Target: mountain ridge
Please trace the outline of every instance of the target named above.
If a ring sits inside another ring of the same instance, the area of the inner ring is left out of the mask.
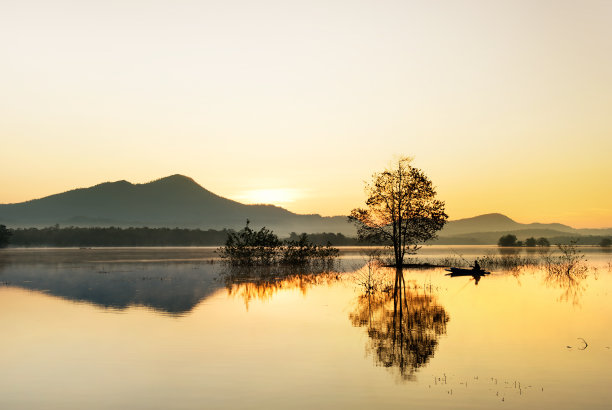
[[[305,215],[296,214],[278,206],[265,204],[249,205],[216,195],[195,182],[192,178],[177,174],[140,184],[134,184],[124,180],[102,183],[86,188],[79,188],[52,195],[15,204],[0,204],[0,223],[11,226],[29,227],[68,224],[79,226],[118,226],[122,227],[135,226],[200,228],[217,229],[229,228],[238,229],[244,225],[247,218],[253,221],[253,227],[265,226],[276,231],[280,234],[287,234],[291,232],[321,232],[331,230],[348,234],[354,234],[354,229],[343,216],[325,217],[317,214]]]
[[[265,226],[284,236],[292,232],[305,232],[309,233],[326,232],[341,233],[348,236],[355,236],[355,228],[347,222],[346,216],[325,217],[318,214],[297,214],[276,205],[264,204],[244,204],[218,195],[208,190],[189,177],[181,174],[174,174],[144,183],[135,184],[125,180],[105,182],[84,188],[78,188],[40,198],[12,204],[0,204],[0,223],[12,227],[43,227],[58,224],[71,226],[168,227],[216,229],[239,229],[244,226],[246,219],[251,220],[254,228]],[[440,240],[463,240],[467,237],[474,236],[474,240],[491,242],[493,235],[501,235],[509,233],[533,236],[539,232],[551,235],[612,235],[612,228],[590,229],[578,229],[559,223],[520,223],[501,213],[490,213],[449,221],[439,234]]]

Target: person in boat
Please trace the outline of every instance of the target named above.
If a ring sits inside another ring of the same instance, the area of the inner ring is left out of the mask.
[[[474,263],[473,270],[476,271],[480,271],[482,270],[477,260],[477,258]]]

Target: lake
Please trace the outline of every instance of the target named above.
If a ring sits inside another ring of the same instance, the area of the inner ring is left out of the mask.
[[[552,276],[543,266],[499,269],[480,279],[445,276],[444,268],[404,269],[406,288],[404,316],[397,320],[389,293],[366,294],[362,284],[370,271],[381,284],[393,274],[390,269],[370,265],[360,248],[344,248],[334,268],[324,273],[294,272],[287,274],[232,273],[217,259],[213,248],[20,249],[0,249],[0,409],[81,409],[364,408],[456,408],[609,409],[612,403],[612,253],[587,247],[578,249],[586,257],[584,277],[569,281]],[[496,246],[431,246],[423,248],[412,261],[439,261],[446,257],[471,262],[477,257],[499,255]],[[522,249],[518,255],[534,256]]]

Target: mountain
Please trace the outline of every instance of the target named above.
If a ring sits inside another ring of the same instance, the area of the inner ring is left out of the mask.
[[[144,184],[133,184],[124,180],[104,183],[92,187],[78,189],[17,204],[0,204],[0,223],[12,227],[44,227],[59,224],[63,226],[167,227],[215,229],[231,228],[240,230],[248,217],[255,229],[265,226],[273,230],[280,236],[287,236],[292,232],[304,232],[311,233],[326,232],[341,233],[348,236],[355,236],[355,228],[348,223],[345,216],[323,217],[317,214],[301,215],[273,205],[247,205],[221,197],[207,190],[188,177],[181,175],[174,175]],[[612,229],[577,229],[558,223],[545,224],[537,223],[521,224],[498,212],[474,217],[449,221],[440,233],[438,244],[495,244],[500,236],[510,233],[521,239],[532,237],[605,236],[612,235]]]
[[[511,234],[516,235],[518,239],[523,240],[530,237],[562,238],[592,236],[603,236],[612,235],[612,228],[602,229],[578,229],[558,223],[551,223],[547,224],[537,223],[521,224],[506,216],[498,213],[491,213],[463,219],[449,221],[439,234],[439,239],[434,243],[441,244],[495,244],[502,235]]]
[[[77,189],[54,195],[17,204],[0,204],[0,223],[12,227],[38,227],[58,224],[71,226],[170,227],[217,229],[229,228],[238,229],[243,227],[247,218],[251,221],[255,230],[264,225],[280,235],[286,235],[293,231],[298,232],[339,232],[349,235],[354,235],[355,231],[344,216],[324,217],[317,214],[301,215],[273,205],[247,205],[221,197],[207,190],[188,177],[181,175],[173,175],[143,184],[133,184],[124,180],[104,183],[88,188]]]
[[[539,223],[521,224],[504,215],[497,213],[492,213],[469,218],[449,221],[439,235],[451,236],[477,232],[488,232],[511,231],[531,229],[534,230],[550,230],[567,233],[576,233],[577,230],[569,226],[557,223],[545,224]]]

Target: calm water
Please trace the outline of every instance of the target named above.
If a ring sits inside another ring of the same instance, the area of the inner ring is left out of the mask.
[[[356,248],[346,249],[333,274],[293,275],[283,279],[229,278],[222,263],[213,262],[214,250],[203,248],[140,249],[0,250],[0,409],[84,409],[321,408],[466,408],[609,409],[612,403],[612,255],[595,248],[584,249],[590,267],[586,278],[572,283],[554,280],[542,268],[494,272],[477,283],[470,277],[447,278],[443,269],[405,270],[407,310],[399,328],[394,320],[392,299],[381,295],[365,296],[358,284],[366,273],[365,259]],[[494,247],[425,247],[418,258],[463,257],[467,259],[498,252]]]

